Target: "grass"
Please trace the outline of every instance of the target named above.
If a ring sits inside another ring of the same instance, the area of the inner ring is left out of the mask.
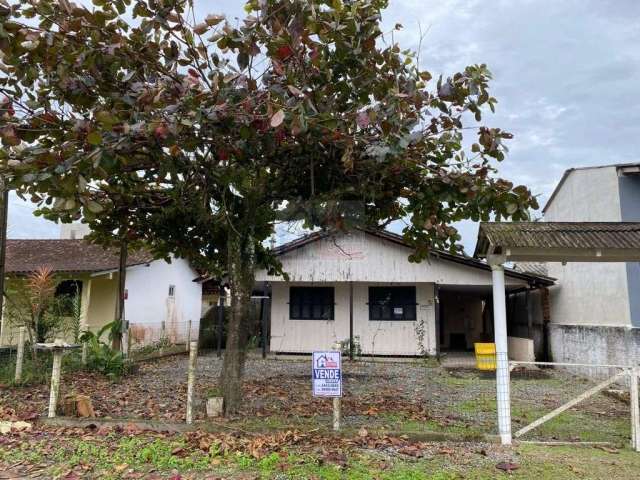
[[[56,477],[78,466],[98,478],[113,480],[121,478],[129,471],[144,473],[155,471],[159,473],[181,472],[198,478],[198,471],[209,476],[213,473],[229,478],[289,479],[364,480],[452,480],[457,479],[482,480],[509,478],[525,480],[629,479],[636,478],[640,467],[640,454],[627,450],[614,454],[593,448],[579,447],[554,447],[535,445],[519,445],[515,450],[518,455],[519,468],[509,475],[496,469],[496,460],[473,450],[458,452],[454,458],[447,455],[433,455],[423,459],[413,459],[401,456],[392,456],[378,452],[356,452],[343,462],[331,463],[314,453],[292,451],[274,452],[257,459],[243,452],[222,453],[214,444],[207,453],[191,449],[182,437],[149,439],[140,436],[119,438],[113,437],[102,439],[67,439],[64,444],[54,447],[45,440],[26,442],[12,448],[0,447],[0,462],[10,465],[24,462],[34,465],[49,465],[44,476]]]
[[[51,381],[52,358],[51,352],[39,352],[37,357],[34,361],[30,350],[25,349],[22,374],[22,379],[19,385],[22,386],[47,384]],[[15,378],[16,360],[14,354],[9,361],[0,363],[0,384],[11,386],[17,386],[15,383]],[[82,370],[81,357],[80,352],[72,352],[64,355],[62,367],[65,373]]]

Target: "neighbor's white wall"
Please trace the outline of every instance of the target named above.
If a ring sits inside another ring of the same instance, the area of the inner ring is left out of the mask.
[[[335,342],[349,339],[349,283],[331,283],[313,284],[301,282],[288,283],[280,281],[272,283],[271,322],[271,351],[276,352],[307,353],[317,350],[330,349]],[[384,285],[380,283],[354,283],[354,336],[359,336],[363,354],[392,355],[419,355],[423,353],[416,330],[417,323],[421,321],[424,325],[424,351],[429,354],[436,354],[435,315],[433,303],[433,284],[424,283],[416,285],[417,321],[370,321],[368,314],[368,286]],[[290,320],[289,315],[289,287],[300,285],[333,286],[335,298],[335,319],[331,321],[317,320]]]
[[[577,325],[607,325],[627,326],[631,324],[626,263],[568,263],[564,265],[555,262],[548,264],[549,275],[557,279],[557,285],[551,288],[551,322],[560,324]],[[545,212],[544,220],[562,222],[621,221],[619,183],[615,166],[572,171]]]
[[[366,282],[379,282],[430,283],[457,285],[491,285],[491,275],[490,271],[472,267],[433,257],[420,263],[409,263],[408,259],[411,249],[363,232],[359,231],[348,234],[343,234],[335,238],[322,239],[290,252],[280,257],[284,271],[289,274],[290,282],[343,282],[347,281]],[[282,277],[267,275],[265,270],[256,271],[256,281],[282,281]],[[509,285],[525,285],[525,282],[508,277],[506,280]]]
[[[125,303],[125,316],[132,326],[137,324],[152,329],[159,329],[164,320],[167,336],[172,340],[183,341],[187,335],[188,320],[192,320],[192,339],[196,339],[199,328],[202,296],[202,288],[200,283],[192,281],[198,276],[185,259],[173,259],[171,263],[160,260],[153,261],[148,265],[138,265],[127,270],[126,285],[128,292],[128,297]],[[175,297],[169,298],[169,285],[175,285]]]

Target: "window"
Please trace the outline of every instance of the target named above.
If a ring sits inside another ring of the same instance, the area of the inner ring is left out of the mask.
[[[169,285],[169,289],[168,296],[170,297],[174,297],[175,295],[175,285]]]
[[[400,320],[412,321],[416,320],[416,288],[412,286],[410,287],[369,287],[369,320]]]
[[[64,280],[57,284],[55,292],[55,296],[58,300],[56,308],[58,309],[58,313],[63,316],[73,316],[79,313],[80,305],[80,301],[82,290],[82,282],[75,280]]]
[[[290,308],[290,319],[297,320],[334,320],[334,287],[290,287],[290,300],[289,304]]]

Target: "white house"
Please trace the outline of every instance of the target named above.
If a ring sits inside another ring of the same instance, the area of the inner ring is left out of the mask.
[[[551,289],[551,303],[549,338],[552,356],[555,361],[569,361],[614,364],[619,363],[626,364],[640,358],[640,262],[622,263],[547,263],[548,274],[558,280],[557,285]],[[569,169],[564,174],[543,210],[545,222],[640,222],[640,163],[633,163]]]
[[[48,267],[54,275],[57,283],[57,294],[79,294],[81,303],[81,328],[95,330],[114,320],[117,300],[119,252],[88,243],[79,233],[76,238],[33,240],[7,240],[5,273],[9,278],[8,286],[19,285],[18,280],[42,267]],[[163,260],[155,260],[144,251],[131,252],[128,259],[125,286],[125,319],[130,323],[133,343],[145,344],[158,340],[162,334],[173,341],[185,341],[190,319],[192,322],[192,338],[197,337],[201,310],[202,285],[194,280],[198,275],[185,259],[174,258],[170,263]],[[4,315],[0,331],[0,345],[13,344],[16,340],[16,329]]]
[[[364,354],[408,356],[425,354],[434,355],[441,351],[456,350],[470,350],[476,341],[493,341],[493,323],[490,311],[491,269],[483,262],[466,256],[434,251],[429,259],[419,263],[410,263],[407,258],[413,250],[405,244],[400,236],[384,231],[356,230],[336,236],[316,233],[277,248],[276,252],[289,278],[288,282],[281,277],[268,275],[265,270],[256,272],[256,281],[271,292],[270,350],[277,353],[304,353],[329,348],[337,341],[348,340],[352,334],[358,341]],[[552,278],[508,269],[506,275],[507,291],[514,295],[553,285]],[[530,308],[540,318],[542,308],[538,305]],[[529,308],[522,302],[518,308]],[[512,319],[517,317],[514,309]]]

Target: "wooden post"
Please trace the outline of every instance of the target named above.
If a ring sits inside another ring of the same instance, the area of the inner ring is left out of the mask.
[[[198,345],[195,341],[190,343],[190,350],[188,370],[187,400],[186,417],[186,424],[192,424],[193,420],[193,404],[194,388],[196,368],[196,364]]]
[[[339,431],[341,427],[341,397],[333,397],[333,431]],[[333,346],[334,350],[340,352],[341,350],[341,346],[340,342],[336,342]],[[343,367],[342,361],[340,366],[342,370]]]
[[[339,431],[341,427],[341,397],[333,397],[333,431]]]
[[[188,326],[185,349],[187,350],[185,351],[189,351],[190,348],[191,338],[192,321],[190,318],[188,321]]]
[[[55,345],[59,348],[54,348],[53,353],[53,362],[51,382],[50,393],[50,397],[48,415],[49,418],[54,418],[56,415],[56,411],[59,394],[61,371],[62,358],[63,354],[62,346],[63,342],[59,339],[55,339]]]
[[[352,361],[354,360],[354,328],[353,305],[353,284],[352,280],[349,284],[349,360]]]
[[[224,318],[225,317],[224,312],[224,304],[225,300],[221,293],[219,300],[219,304],[217,314],[217,357],[219,358],[221,357],[222,343],[223,330]],[[222,293],[222,286],[221,291]]]
[[[640,405],[639,396],[638,377],[640,370],[637,366],[630,369],[630,400],[631,416],[632,438],[632,447],[636,452],[640,452]]]
[[[19,328],[19,333],[18,340],[16,361],[15,378],[15,383],[18,384],[21,382],[23,366],[24,358],[24,352],[25,334],[26,328],[23,326]]]
[[[82,343],[82,352],[81,357],[82,365],[87,365],[88,347],[87,343],[86,341]]]
[[[122,351],[124,358],[127,358],[129,354],[129,341],[130,337],[129,332],[130,334],[129,322],[125,320],[126,321],[123,321],[122,344]]]
[[[267,320],[266,322],[267,316],[267,310],[266,306],[267,298],[261,298],[260,317],[261,322],[262,352],[262,358],[266,360],[267,352]]]

